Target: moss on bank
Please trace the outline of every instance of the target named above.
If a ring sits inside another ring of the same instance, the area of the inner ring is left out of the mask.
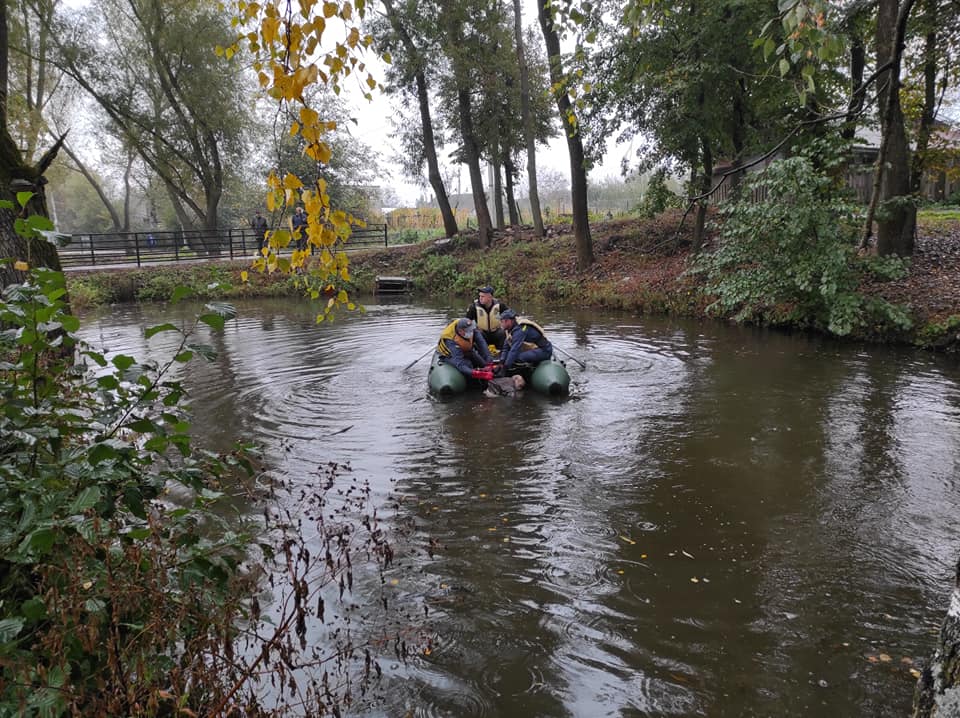
[[[477,249],[470,234],[445,241],[351,253],[351,281],[344,288],[353,293],[372,294],[377,275],[407,276],[421,294],[472,296],[478,286],[490,284],[506,302],[520,306],[529,301],[548,302],[558,306],[585,306],[614,308],[649,314],[704,317],[712,299],[701,291],[701,278],[688,274],[691,259],[687,235],[677,232],[680,213],[667,213],[653,219],[625,218],[596,223],[592,227],[596,262],[585,272],[576,271],[574,239],[564,225],[549,228],[547,238],[535,239],[527,229],[498,232],[490,249]],[[266,275],[250,271],[247,282],[241,281],[241,272],[250,266],[244,261],[167,265],[137,269],[74,273],[67,275],[74,308],[121,302],[169,300],[175,286],[186,285],[201,299],[255,297],[298,296],[297,278],[278,274]],[[863,288],[866,295],[883,296],[905,309],[914,326],[908,332],[875,322],[859,328],[853,337],[864,340],[903,343],[944,350],[960,349],[960,295],[950,289],[960,285],[960,268],[953,262],[937,261],[935,268],[927,265],[936,252],[921,252],[914,258],[908,278],[894,282],[875,281]],[[928,229],[938,248],[960,246],[960,219],[944,227],[944,218],[938,215]],[[782,321],[770,320],[782,326],[810,328],[784,312]]]

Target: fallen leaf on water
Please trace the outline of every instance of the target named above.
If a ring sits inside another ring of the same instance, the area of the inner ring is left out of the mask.
[[[689,580],[694,583],[699,583],[699,579],[697,577],[693,577]]]
[[[670,677],[679,682],[686,683],[690,680],[687,677],[679,675],[674,673],[669,673]]]
[[[888,662],[892,661],[892,658],[888,654],[882,653],[880,654],[879,655],[879,660],[883,662]]]
[[[647,554],[643,553],[645,554],[641,554],[641,559],[645,559],[647,558]]]
[[[921,672],[915,668],[910,668],[909,672],[913,677],[919,679],[921,675]]]
[[[631,545],[635,545],[636,543],[635,541],[623,535],[620,535],[619,538],[623,540],[625,542]]]
[[[912,665],[913,663],[913,659],[905,656],[901,658],[901,663],[907,665]]]
[[[399,580],[395,578],[396,579],[392,579],[390,583],[395,586],[399,584]]]
[[[869,655],[871,656],[867,656],[867,660],[872,663],[878,663],[879,659],[875,656],[873,655]]]
[[[616,572],[620,575],[623,575],[625,573],[624,570],[621,569]]]
[[[29,265],[21,260],[14,263],[14,269],[18,271],[26,271],[29,269]]]

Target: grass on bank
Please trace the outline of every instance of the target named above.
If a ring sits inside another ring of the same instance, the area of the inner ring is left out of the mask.
[[[534,239],[529,230],[498,232],[491,250],[477,249],[468,233],[441,244],[429,241],[407,246],[361,251],[351,255],[351,281],[341,288],[353,294],[372,294],[377,274],[410,277],[418,291],[432,295],[471,298],[478,286],[492,284],[498,296],[521,309],[528,302],[621,309],[643,313],[699,317],[707,315],[774,326],[797,327],[873,340],[901,342],[939,348],[956,344],[954,315],[925,318],[903,306],[881,304],[871,297],[861,297],[856,285],[863,280],[879,284],[902,276],[910,267],[891,273],[884,262],[860,258],[844,247],[844,237],[823,247],[820,259],[806,252],[802,237],[791,245],[804,255],[794,259],[803,272],[794,272],[792,260],[779,250],[782,232],[793,232],[792,222],[800,223],[804,213],[818,212],[816,194],[811,192],[807,207],[751,209],[768,217],[738,231],[749,234],[752,227],[778,227],[763,241],[771,250],[763,261],[776,264],[762,282],[756,276],[736,278],[737,260],[716,268],[712,278],[690,273],[689,219],[677,238],[682,213],[674,208],[651,218],[628,216],[592,223],[596,263],[583,274],[575,269],[575,245],[567,225],[552,225],[545,239]],[[295,297],[304,295],[296,277],[250,273],[246,284],[239,277],[246,262],[186,264],[68,275],[73,308],[129,301],[167,301],[174,286],[187,285],[201,299],[248,297]],[[960,208],[929,207],[918,212],[920,231],[956,227],[960,222]]]

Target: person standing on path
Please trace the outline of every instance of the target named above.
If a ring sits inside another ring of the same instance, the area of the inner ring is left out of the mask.
[[[255,214],[255,216],[251,222],[251,226],[257,239],[257,255],[262,257],[262,251],[265,241],[265,237],[268,230],[268,225],[266,220],[258,209]]]

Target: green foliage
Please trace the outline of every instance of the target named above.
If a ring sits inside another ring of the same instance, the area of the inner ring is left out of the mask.
[[[658,168],[651,176],[647,188],[635,209],[639,216],[645,218],[652,218],[658,215],[668,208],[681,206],[682,199],[667,186],[666,169]]]
[[[415,283],[419,286],[429,287],[432,291],[439,293],[453,291],[459,277],[458,267],[454,257],[448,254],[423,254],[411,264],[411,272],[414,276]]]
[[[211,510],[223,478],[236,471],[249,473],[253,467],[243,451],[223,457],[192,451],[187,420],[179,405],[185,393],[181,383],[166,376],[171,367],[212,351],[184,334],[173,359],[161,366],[122,355],[107,357],[81,344],[74,334],[80,322],[65,312],[63,274],[40,269],[25,284],[7,286],[0,301],[0,324],[6,328],[0,337],[0,395],[4,396],[0,424],[0,564],[5,579],[0,590],[0,713],[7,715],[117,714],[169,684],[167,676],[189,643],[230,629],[222,621],[239,611],[237,567],[248,541],[235,522],[226,522]],[[179,507],[157,499],[170,484],[179,484],[192,497]],[[219,305],[196,321],[218,328],[232,313],[227,305]],[[181,331],[169,324],[146,332]],[[95,369],[73,362],[75,352]],[[136,686],[123,696],[122,685]]]
[[[916,339],[918,344],[927,348],[950,349],[956,350],[960,345],[960,315],[951,315],[946,320],[928,323],[918,331]]]
[[[405,228],[391,232],[389,238],[390,244],[416,244],[422,242],[431,241],[443,236],[442,230],[432,229],[417,229]]]
[[[286,715],[284,709],[263,705],[273,694],[263,686],[320,680],[292,672],[291,664],[306,664],[306,630],[320,634],[325,626],[323,593],[329,586],[343,598],[366,560],[380,568],[374,583],[383,587],[392,552],[369,504],[370,489],[359,482],[327,495],[343,470],[330,466],[310,491],[298,486],[295,504],[304,506],[306,516],[268,509],[255,524],[232,512],[221,498],[247,489],[282,497],[285,487],[254,485],[254,458],[248,445],[221,456],[192,447],[187,413],[180,406],[187,392],[172,371],[198,357],[213,359],[212,348],[195,340],[197,330],[219,332],[234,315],[231,305],[211,302],[188,330],[168,323],[146,328],[146,339],[165,332],[179,335],[179,344],[165,363],[143,362],[126,355],[105,356],[78,340],[79,320],[66,313],[64,275],[42,269],[31,272],[26,283],[6,286],[0,304],[0,560],[0,715],[39,716],[85,715],[226,715],[228,706],[241,706],[243,716]],[[329,646],[309,645],[312,660],[324,649],[338,660],[323,676],[324,692],[295,705],[310,715],[337,714],[356,688],[363,692],[379,673],[370,644],[358,651],[356,623],[344,636],[335,631]],[[403,660],[419,641],[403,617],[404,644],[400,645],[401,628],[377,618],[377,637],[395,627],[396,656]],[[261,617],[258,579],[268,580],[277,603]],[[181,286],[170,293],[173,302],[192,294]],[[355,665],[360,677],[346,675]]]
[[[878,299],[866,300],[857,290],[864,271],[893,271],[892,265],[874,262],[870,266],[856,256],[859,209],[842,201],[831,179],[817,172],[810,160],[798,157],[776,162],[747,184],[743,197],[758,196],[763,200],[735,202],[723,208],[720,240],[716,250],[699,256],[696,269],[707,274],[705,291],[717,297],[710,309],[716,313],[731,314],[737,320],[808,325],[843,336],[870,322],[882,322],[903,330],[910,325],[905,312]]]

